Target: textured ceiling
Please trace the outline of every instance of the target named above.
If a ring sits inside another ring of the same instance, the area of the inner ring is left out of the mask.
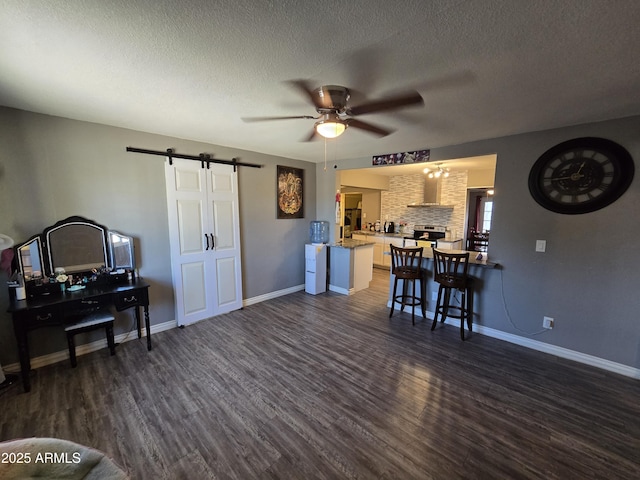
[[[263,123],[242,123],[241,116],[316,115],[312,106],[286,84],[287,79],[310,79],[315,85],[338,84],[354,89],[352,104],[403,88],[416,88],[425,99],[425,108],[357,117],[397,130],[383,139],[352,128],[326,148],[332,160],[457,144],[475,140],[640,114],[640,3],[636,0],[504,0],[435,1],[341,0],[118,0],[50,1],[2,0],[0,11],[0,104],[15,108],[317,162],[324,160],[324,141],[300,142],[309,134],[314,120],[291,120]]]

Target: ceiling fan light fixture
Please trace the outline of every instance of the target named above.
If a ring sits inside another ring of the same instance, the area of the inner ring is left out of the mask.
[[[326,138],[335,138],[341,135],[346,129],[346,124],[340,119],[338,115],[334,114],[325,114],[324,118],[315,124],[315,129],[317,133]]]

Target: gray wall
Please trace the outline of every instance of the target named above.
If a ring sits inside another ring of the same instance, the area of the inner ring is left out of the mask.
[[[240,167],[239,176],[243,286],[243,298],[248,299],[304,284],[304,243],[309,239],[309,222],[316,217],[315,167],[312,163],[189,141],[0,107],[0,232],[9,235],[17,242],[25,240],[57,221],[72,215],[80,215],[135,237],[140,274],[150,282],[151,324],[157,324],[175,320],[169,248],[163,157],[129,153],[124,150],[129,146],[165,151],[169,146],[180,153],[197,155],[204,151],[224,160],[236,157],[245,162],[265,165],[260,169]],[[304,169],[305,195],[304,201],[305,219],[276,220],[276,165],[292,166]],[[10,314],[0,310],[0,363],[5,365],[18,361]],[[32,358],[67,348],[59,329],[51,329],[49,334],[31,334]],[[130,314],[125,312],[119,315],[116,327],[118,334],[131,326]],[[8,305],[7,288],[0,289],[0,305]],[[6,275],[0,272],[0,280],[5,283]]]
[[[640,169],[640,117],[629,118],[489,140],[431,150],[432,161],[497,153],[497,165],[495,181],[494,214],[491,233],[490,260],[501,263],[502,269],[485,272],[480,280],[482,292],[476,304],[477,322],[490,328],[601,358],[640,369],[640,296],[636,290],[640,274],[640,255],[636,249],[640,232],[640,170],[636,175],[629,189],[618,201],[606,208],[589,214],[572,216],[555,214],[540,207],[530,196],[527,183],[529,171],[539,156],[549,148],[568,139],[584,136],[596,136],[608,138],[621,144],[629,151]],[[371,157],[340,162],[337,169],[332,166],[325,172],[320,164],[316,166],[318,182],[318,217],[332,219],[337,170],[371,167]],[[556,318],[555,329],[542,331],[542,319],[544,315]],[[547,253],[535,253],[535,239],[546,239]]]

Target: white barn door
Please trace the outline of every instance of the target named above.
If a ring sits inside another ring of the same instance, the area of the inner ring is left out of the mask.
[[[211,163],[209,168],[202,168],[199,162],[173,159],[173,166],[166,160],[165,165],[172,269],[177,321],[179,326],[185,325],[242,307],[242,300],[237,175],[231,166]]]

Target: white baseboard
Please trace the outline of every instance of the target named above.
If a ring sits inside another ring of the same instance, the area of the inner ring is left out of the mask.
[[[640,369],[621,364],[597,357],[539,341],[511,334],[480,325],[474,324],[474,330],[481,334],[496,338],[512,343],[546,353],[609,371],[629,377],[640,379]],[[460,322],[456,322],[458,326]]]
[[[640,379],[640,369],[621,364],[597,357],[539,341],[508,333],[473,323],[473,330],[474,332],[492,337],[528,348],[552,355],[592,366],[632,378]],[[446,319],[445,323],[459,328],[460,323],[458,319]],[[431,311],[427,311],[427,318],[433,320],[434,313]],[[405,312],[411,313],[411,307],[405,307]],[[386,305],[391,308],[391,303],[389,300]]]
[[[329,290],[334,292],[337,293],[345,295],[352,295],[356,292],[355,291],[354,289],[347,289],[333,285],[329,284]]]
[[[35,369],[69,359],[69,354],[67,349],[42,356],[31,358],[31,368]],[[106,338],[86,344],[80,345],[76,347],[76,355],[80,356],[108,347]],[[174,320],[150,326],[152,335],[157,333],[177,327],[177,322]],[[135,329],[125,333],[115,336],[115,343],[124,343],[133,340],[137,340],[137,332]],[[20,363],[5,365],[4,370],[12,372],[20,372]],[[146,337],[146,328],[143,327],[142,331],[143,339]]]
[[[40,356],[31,358],[31,368],[36,369],[62,361],[68,360],[69,357],[68,350],[64,350]],[[267,300],[299,291],[305,288],[304,284],[243,300],[243,306],[247,306]],[[81,356],[108,347],[106,338],[90,343],[76,346],[76,355]],[[151,335],[167,330],[178,327],[176,319],[159,324],[151,325]],[[137,330],[133,330],[115,336],[115,343],[123,343],[137,339]],[[12,363],[4,366],[4,370],[10,372],[20,372],[20,363]],[[142,332],[143,338],[146,337],[146,328],[142,327]]]
[[[299,285],[285,289],[272,292],[259,296],[246,299],[243,300],[243,306],[247,306],[255,304],[289,294],[300,291],[305,289],[305,285]]]
[[[474,332],[495,338],[535,350],[599,368],[632,378],[640,379],[640,369],[621,364],[590,355],[512,334],[480,325],[474,323]],[[38,368],[68,359],[68,350],[63,350],[31,359],[31,368]],[[304,290],[304,285],[297,286],[244,300],[244,306],[250,305],[298,291]],[[88,344],[80,345],[75,349],[78,357],[107,347],[106,338]],[[177,327],[177,322],[173,320],[151,326],[151,335]],[[116,335],[115,340],[117,344],[137,339],[137,332],[133,330],[127,333]],[[12,372],[20,372],[20,363],[14,363],[4,366],[5,371]],[[459,320],[447,319],[445,323],[459,328]],[[427,318],[433,320],[433,312],[427,310]],[[349,294],[347,290],[341,289],[338,293]],[[146,328],[142,329],[143,339],[146,335]],[[406,312],[411,313],[410,308],[404,308]],[[390,308],[391,304],[389,301],[386,305]]]

